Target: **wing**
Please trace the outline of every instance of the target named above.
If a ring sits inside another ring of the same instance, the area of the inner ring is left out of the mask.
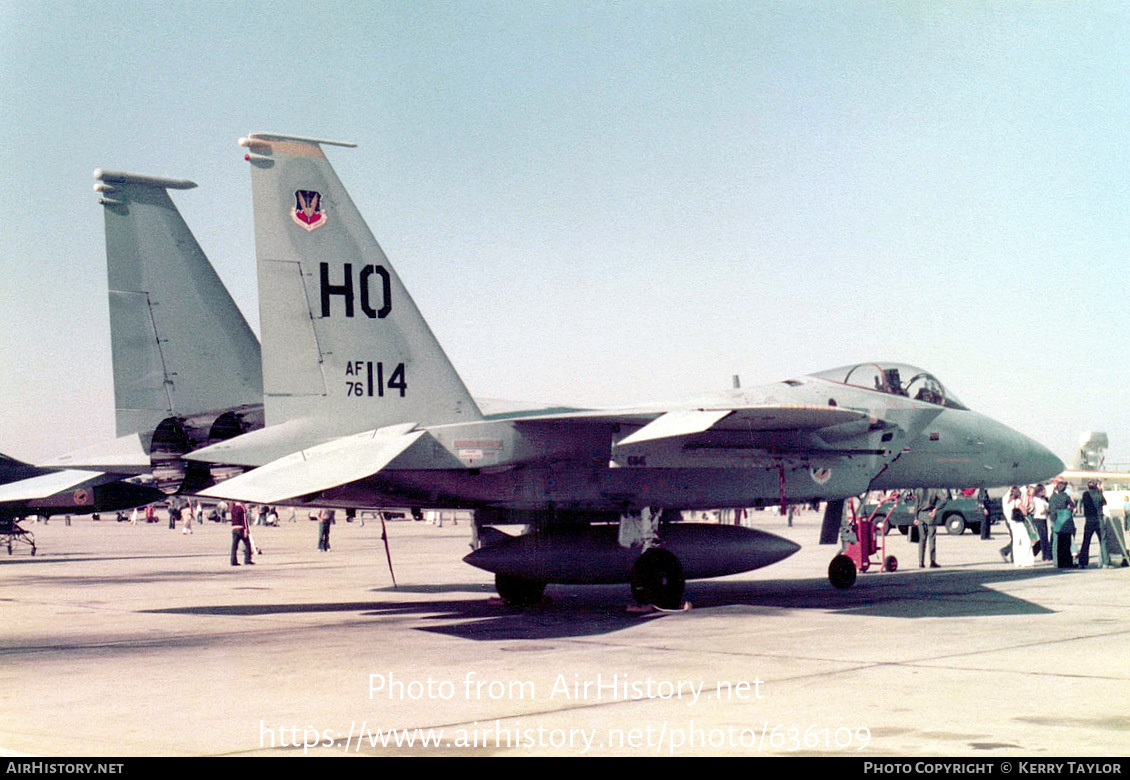
[[[0,485],[0,518],[32,514],[82,513],[120,510],[163,499],[165,495],[160,490],[120,480],[121,475],[82,470],[40,471],[37,475]]]
[[[483,449],[492,450],[485,466],[502,469],[545,458],[554,448],[584,448],[592,462],[617,467],[619,458],[649,457],[674,451],[709,449],[717,451],[741,448],[743,460],[728,465],[748,465],[752,452],[769,459],[782,450],[796,455],[809,451],[831,451],[832,447],[814,434],[855,427],[864,432],[874,427],[875,421],[863,412],[835,407],[766,405],[753,407],[679,410],[626,409],[526,415],[464,424],[419,428],[410,423],[378,429],[298,450],[202,492],[204,496],[262,503],[276,503],[333,489],[401,469],[434,471],[483,467]],[[655,466],[679,464],[656,461]],[[196,452],[191,459],[201,459],[202,452]]]
[[[73,490],[89,485],[103,475],[101,473],[81,470],[64,470],[51,472],[5,484],[0,486],[0,503],[33,501],[43,499],[64,491]]]
[[[1074,485],[1084,485],[1089,481],[1096,481],[1100,482],[1109,481],[1123,483],[1130,482],[1130,472],[1110,471],[1095,471],[1070,469],[1062,472],[1058,477]]]

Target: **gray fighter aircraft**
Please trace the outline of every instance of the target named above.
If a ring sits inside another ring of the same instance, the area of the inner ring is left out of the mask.
[[[184,462],[180,456],[192,449],[263,427],[260,344],[166,191],[197,187],[192,181],[98,169],[94,173],[99,202],[104,208],[117,439],[64,455],[41,465],[49,467],[95,469],[119,475],[151,474],[162,493],[191,492],[231,473],[212,474],[208,468]]]
[[[185,455],[198,463],[238,465],[255,469],[203,491],[206,496],[264,503],[300,503],[344,507],[416,506],[473,508],[483,545],[464,560],[495,574],[499,594],[516,603],[538,598],[546,583],[630,583],[638,600],[663,606],[681,605],[685,580],[734,573],[773,563],[795,552],[797,545],[769,533],[734,527],[666,521],[678,510],[844,499],[877,488],[996,486],[1031,482],[1058,474],[1062,462],[1038,443],[968,408],[935,377],[919,369],[892,363],[865,363],[679,405],[606,410],[559,410],[492,416],[481,413],[330,165],[321,147],[348,143],[255,133],[241,141],[251,167],[262,329],[266,427]],[[515,538],[484,526],[526,524],[535,530]]]
[[[154,488],[123,481],[119,475],[83,470],[41,468],[0,454],[0,520],[33,515],[71,514],[116,511],[160,500],[165,495]]]

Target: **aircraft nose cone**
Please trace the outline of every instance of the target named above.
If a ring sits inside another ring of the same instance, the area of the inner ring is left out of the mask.
[[[1020,434],[1015,434],[1020,440],[1015,448],[1015,460],[1013,484],[1021,485],[1049,481],[1063,471],[1065,467],[1062,461],[1047,448],[1035,441]]]
[[[993,466],[989,469],[992,481],[999,485],[1023,485],[1049,481],[1064,470],[1064,463],[1040,443],[998,422],[982,417],[982,427]]]
[[[1066,465],[1056,455],[1039,443],[1032,442],[1033,451],[1028,463],[1031,474],[1025,481],[1028,483],[1047,482],[1064,471]]]

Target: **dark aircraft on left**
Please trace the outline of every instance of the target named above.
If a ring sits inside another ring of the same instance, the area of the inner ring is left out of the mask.
[[[150,486],[124,481],[120,475],[82,470],[40,468],[0,454],[0,520],[33,515],[80,514],[118,511],[164,499],[164,493]]]
[[[263,427],[260,344],[169,196],[168,190],[196,188],[192,181],[98,169],[94,173],[99,202],[104,208],[117,438],[34,466],[0,455],[0,517],[115,511],[156,501],[174,493],[197,490],[228,474],[180,460],[188,451]],[[140,479],[152,478],[151,484],[136,484]]]

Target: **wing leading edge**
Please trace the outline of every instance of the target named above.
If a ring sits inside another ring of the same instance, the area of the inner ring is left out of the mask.
[[[692,436],[713,431],[764,433],[775,432],[799,433],[809,432],[866,419],[868,415],[855,410],[836,407],[801,405],[763,406],[739,408],[679,410],[668,412],[617,443],[619,448],[657,440]]]

